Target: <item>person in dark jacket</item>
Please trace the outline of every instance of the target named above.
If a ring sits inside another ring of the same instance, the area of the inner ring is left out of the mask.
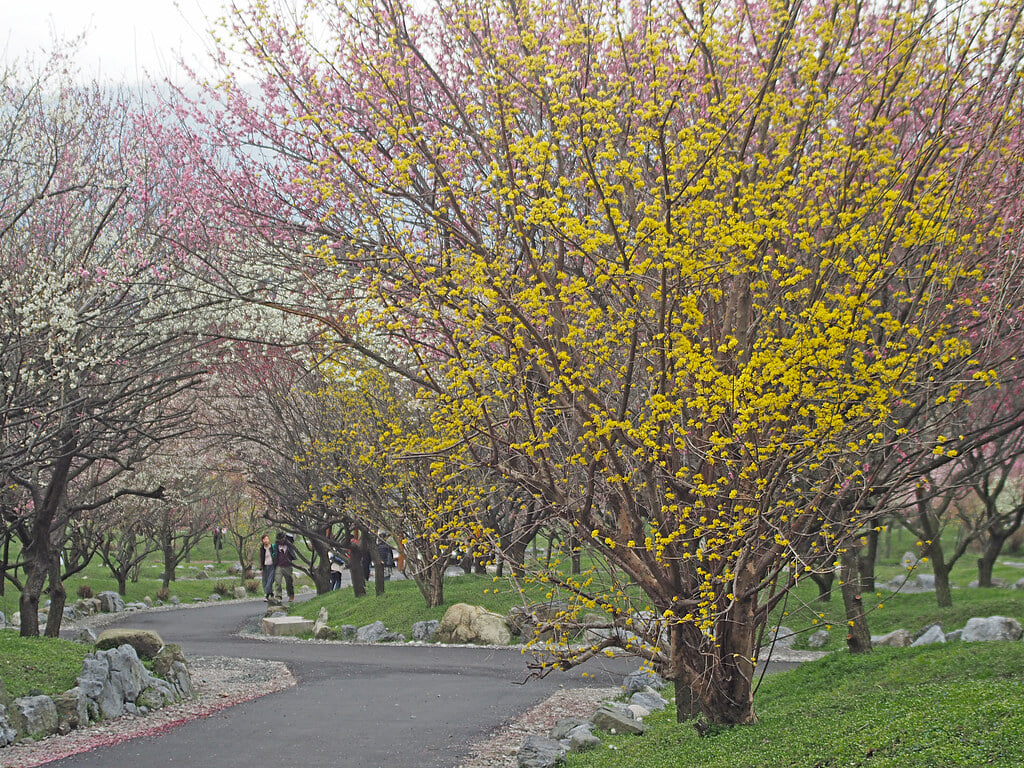
[[[294,538],[278,532],[275,544],[276,550],[274,583],[276,596],[279,601],[283,602],[282,580],[290,602],[294,602],[293,563],[296,555],[295,551]]]
[[[265,600],[269,602],[270,598],[273,597],[277,553],[276,548],[271,542],[269,534],[264,534],[261,539],[261,545],[256,562],[261,566],[262,584],[265,595]]]

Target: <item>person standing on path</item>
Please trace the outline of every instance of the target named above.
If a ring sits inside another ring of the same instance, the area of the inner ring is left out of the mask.
[[[277,553],[276,548],[271,543],[269,534],[263,534],[261,541],[261,547],[256,561],[261,565],[262,580],[262,584],[265,595],[265,600],[269,602],[270,598],[273,597],[276,565],[275,565]]]
[[[290,602],[294,602],[293,564],[295,557],[294,537],[287,536],[282,532],[278,532],[275,545],[276,550],[274,583],[277,600],[283,603],[282,580]]]

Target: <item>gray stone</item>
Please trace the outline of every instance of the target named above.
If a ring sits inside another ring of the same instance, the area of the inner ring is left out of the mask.
[[[651,710],[638,704],[631,703],[627,706],[630,712],[636,720],[643,720],[643,718],[647,717],[651,714]]]
[[[635,704],[643,707],[650,711],[658,711],[666,708],[668,701],[652,689],[636,692],[630,698],[630,704]]]
[[[110,683],[118,690],[122,692],[122,704],[129,703],[133,704],[142,692],[149,684],[150,674],[143,664],[133,646],[125,644],[116,648],[105,651],[101,651],[96,655],[107,654],[110,668]]]
[[[144,602],[138,601],[136,602],[126,603],[125,608],[126,611],[135,612],[148,610],[150,606],[149,606]]]
[[[585,751],[596,747],[600,745],[601,741],[593,732],[591,726],[585,723],[574,728],[568,733],[569,747],[570,751],[576,753]]]
[[[154,608],[154,600],[149,596],[147,595],[142,598],[142,602],[149,608]]]
[[[621,710],[605,704],[598,709],[591,718],[591,723],[597,728],[612,733],[627,733],[637,735],[643,734],[645,730],[644,724],[633,717],[631,712],[624,706]]]
[[[913,637],[907,630],[900,628],[884,635],[871,635],[871,642],[873,646],[886,647],[907,647],[911,645],[913,641]]]
[[[820,629],[809,635],[807,643],[809,648],[820,648],[825,646],[829,642],[830,636],[828,630]]]
[[[0,748],[8,746],[12,744],[16,741],[18,734],[18,730],[14,725],[9,718],[8,707],[4,704],[0,704]]]
[[[229,575],[233,575],[237,576],[243,574],[243,566],[239,563],[234,563],[228,567],[226,571]]]
[[[551,768],[564,762],[568,750],[561,742],[539,735],[531,734],[524,741],[517,752],[517,762],[518,768]]]
[[[167,679],[171,669],[172,662],[179,662],[187,666],[188,662],[179,644],[173,643],[169,643],[164,645],[153,659],[153,669],[155,674],[161,678]]]
[[[913,586],[913,591],[920,592],[928,592],[935,591],[935,577],[933,573],[919,573],[912,582]]]
[[[20,623],[21,615],[19,610],[11,615],[9,620],[10,626],[15,627],[20,627]]]
[[[208,572],[204,570],[202,570],[195,574],[195,580],[207,580],[211,577]]]
[[[991,586],[994,588],[1007,588],[1009,585],[1006,580],[999,578],[991,578]],[[972,580],[968,585],[969,588],[979,588],[979,580]]]
[[[65,734],[72,730],[89,725],[89,699],[81,688],[77,686],[53,698],[58,717],[58,732]]]
[[[343,624],[338,628],[339,630],[340,639],[349,641],[354,640],[357,636],[358,629],[355,625]]]
[[[5,628],[9,625],[3,612],[0,610],[0,629]]]
[[[62,639],[77,643],[88,645],[95,644],[97,637],[95,633],[91,628],[82,626],[75,626],[62,626],[59,636]]]
[[[314,627],[314,621],[297,616],[275,615],[263,618],[261,623],[262,633],[271,636],[296,636],[312,632]]]
[[[582,718],[561,718],[550,729],[548,735],[552,740],[560,741],[569,737],[569,733],[575,728],[581,725],[587,724],[589,721]]]
[[[940,625],[934,624],[925,629],[911,644],[912,647],[918,647],[920,646],[946,642],[945,635]]]
[[[947,643],[952,642],[958,642],[962,640],[963,628],[954,630],[945,634],[945,639]]]
[[[436,636],[438,641],[442,643],[493,645],[509,645],[512,641],[512,634],[504,617],[478,606],[473,606],[463,603],[458,603],[449,607],[439,625]]]
[[[359,627],[356,634],[356,641],[364,643],[373,643],[380,642],[385,635],[389,632],[383,622],[379,620],[370,624]]]
[[[169,605],[176,605],[174,606],[180,605],[181,601],[177,595],[171,595],[168,601]]]
[[[909,569],[915,567],[918,563],[918,558],[912,551],[906,551],[901,558],[901,564],[904,568]]]
[[[166,679],[173,687],[177,693],[179,698],[186,699],[191,699],[195,698],[195,691],[191,679],[190,673],[186,665],[179,661],[173,661]]]
[[[797,638],[797,634],[791,629],[782,625],[770,629],[767,639],[765,641],[765,646],[770,646],[774,643],[774,648],[792,648]]]
[[[138,657],[151,661],[165,644],[159,634],[151,630],[128,628],[114,628],[105,630],[100,634],[96,641],[96,649],[105,650],[117,648],[123,645],[129,645],[134,648]]]
[[[136,705],[140,710],[144,708],[148,710],[157,710],[175,701],[175,692],[172,686],[166,681],[154,677],[150,679],[150,685],[144,689],[136,701]]]
[[[993,616],[984,618],[977,617],[969,619],[963,630],[961,638],[964,642],[995,641],[1012,641],[1019,640],[1022,635],[1022,626],[1016,619],[999,616]]]
[[[337,639],[338,632],[328,625],[328,612],[326,607],[321,607],[318,614],[318,617],[314,624],[313,631],[313,635],[315,639],[326,640],[332,640]]]
[[[221,595],[216,593],[211,593],[207,599],[207,601],[213,602],[222,600]]]
[[[234,597],[236,599],[243,599],[247,597],[247,592],[244,586],[236,586],[233,591]]]
[[[417,641],[430,643],[434,641],[440,622],[436,620],[430,620],[415,622],[412,626],[412,640]]]
[[[100,593],[96,596],[100,603],[100,611],[106,613],[111,613],[123,611],[125,607],[124,599],[116,591],[105,591]]]
[[[48,696],[40,695],[22,697],[14,699],[13,706],[23,719],[25,734],[33,739],[38,739],[57,733],[58,719],[57,710],[53,700]]]
[[[62,616],[64,621],[72,622],[77,620],[80,616],[77,610],[72,606],[66,606],[63,610]]]
[[[82,671],[77,680],[77,684],[89,699],[98,700],[105,686],[109,672],[109,665],[106,658],[102,658],[95,654],[88,654],[83,661]]]
[[[655,690],[661,690],[666,684],[659,674],[649,667],[641,667],[627,675],[623,681],[622,686],[627,696],[649,687]]]

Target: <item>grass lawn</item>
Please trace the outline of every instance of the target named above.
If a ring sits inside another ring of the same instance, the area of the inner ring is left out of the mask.
[[[16,697],[39,693],[50,695],[58,694],[73,687],[82,670],[82,663],[87,653],[92,651],[91,647],[62,640],[47,638],[22,638],[13,630],[0,630],[0,678],[11,696]]]
[[[835,768],[843,765],[875,768],[945,768],[983,766],[1018,767],[1024,763],[1024,654],[1024,642],[956,644],[900,649],[880,649],[859,658],[842,652],[765,679],[755,698],[759,724],[722,730],[700,739],[692,727],[675,723],[674,712],[657,713],[646,720],[650,730],[642,737],[602,734],[603,744],[592,752],[568,757],[568,768]]]

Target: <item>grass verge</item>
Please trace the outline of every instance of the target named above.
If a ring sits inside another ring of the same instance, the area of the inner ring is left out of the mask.
[[[674,712],[661,712],[647,719],[649,730],[642,738],[604,734],[603,743],[594,752],[569,757],[568,768],[781,768],[838,768],[843,765],[876,768],[929,768],[960,766],[1019,766],[1024,764],[1024,745],[1019,738],[1024,729],[1024,642],[954,644],[904,649],[879,649],[868,655],[856,657],[841,652],[791,671],[766,678],[755,700],[760,723],[723,730],[701,739],[691,726],[674,723]]]
[[[52,696],[63,692],[73,687],[77,678],[81,673],[83,659],[93,649],[88,646],[57,639],[40,637],[23,638],[13,630],[0,630],[0,677],[11,697],[17,697],[40,693]]]

